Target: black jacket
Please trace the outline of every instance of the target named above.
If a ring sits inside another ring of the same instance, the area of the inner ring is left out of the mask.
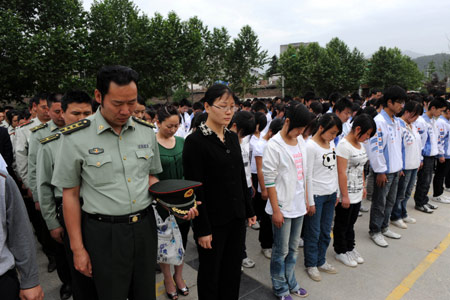
[[[239,218],[249,218],[255,215],[251,203],[251,199],[247,184],[241,150],[237,135],[234,133],[226,130],[225,135],[225,143],[221,142],[215,133],[209,134],[205,134],[200,128],[186,138],[183,154],[183,166],[185,179],[203,182],[203,186],[197,190],[196,194],[197,200],[203,203],[198,206],[199,214],[193,221],[195,238],[211,234],[211,227],[225,225],[234,219]]]

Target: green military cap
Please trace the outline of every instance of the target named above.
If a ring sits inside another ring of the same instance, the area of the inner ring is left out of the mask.
[[[178,217],[182,217],[186,216],[191,208],[197,206],[194,190],[202,185],[201,182],[177,179],[170,179],[166,180],[162,180],[154,184],[149,188],[149,192],[154,196],[159,204]]]

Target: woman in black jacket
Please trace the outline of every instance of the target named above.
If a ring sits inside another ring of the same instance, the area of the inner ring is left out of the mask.
[[[202,123],[196,131],[186,138],[183,154],[183,162],[185,179],[199,181],[204,185],[196,192],[197,200],[203,203],[198,206],[199,216],[193,220],[194,237],[197,243],[199,258],[199,266],[197,283],[198,287],[198,296],[200,300],[225,299],[229,300],[238,299],[241,273],[240,269],[245,238],[245,220],[248,219],[249,226],[255,223],[256,219],[251,203],[251,199],[247,189],[247,185],[241,151],[237,135],[226,128],[233,116],[235,107],[232,91],[226,86],[217,84],[209,88],[205,95],[205,109],[208,114],[206,122]]]

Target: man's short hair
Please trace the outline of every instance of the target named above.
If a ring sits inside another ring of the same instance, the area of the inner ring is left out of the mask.
[[[63,97],[61,102],[62,104],[62,108],[64,112],[67,110],[69,104],[74,103],[87,103],[91,105],[92,107],[92,100],[91,98],[86,92],[78,90],[74,90],[72,91],[68,91]]]
[[[336,103],[333,108],[333,113],[340,112],[341,112],[348,108],[351,110],[352,110],[353,104],[348,98],[344,97],[340,99],[336,102]]]
[[[96,89],[101,93],[101,97],[103,102],[104,96],[109,92],[110,83],[113,82],[120,86],[127,85],[134,81],[137,87],[139,77],[137,72],[130,68],[125,66],[116,65],[114,66],[105,66],[100,69],[97,75]]]
[[[392,103],[397,102],[405,102],[408,98],[405,90],[402,88],[396,85],[395,85],[386,89],[383,94],[384,94],[383,99],[384,99],[383,104],[384,107],[387,107],[387,102],[391,99]]]

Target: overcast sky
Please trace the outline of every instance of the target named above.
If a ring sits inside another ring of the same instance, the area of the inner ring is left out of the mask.
[[[135,0],[134,2],[141,11],[151,17],[156,11],[165,16],[171,11],[175,11],[183,21],[195,16],[199,17],[208,28],[225,26],[232,37],[236,37],[242,26],[249,24],[259,37],[261,48],[269,51],[269,55],[275,54],[279,57],[280,45],[297,42],[311,42],[316,41],[323,46],[333,37],[338,37],[352,48],[356,47],[368,57],[381,46],[394,47],[427,55],[444,52],[450,53],[450,0],[368,0],[364,1],[352,0],[284,0],[273,1],[235,0]],[[89,10],[92,0],[83,0],[85,9]]]

